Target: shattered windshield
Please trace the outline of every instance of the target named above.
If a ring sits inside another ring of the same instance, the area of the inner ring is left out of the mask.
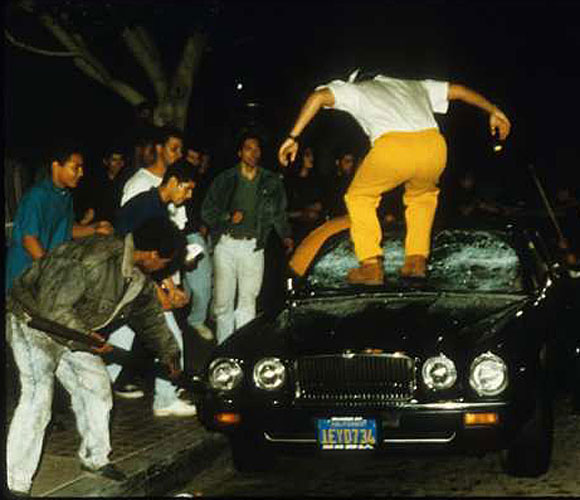
[[[434,236],[429,262],[427,283],[430,289],[436,291],[475,291],[515,293],[523,291],[522,274],[521,266],[516,251],[510,244],[505,234],[498,231],[472,230],[444,230]],[[351,287],[346,280],[348,270],[358,265],[348,231],[335,236],[320,252],[322,256],[315,261],[307,277],[307,285],[313,289],[347,289]],[[384,254],[385,281],[388,288],[407,287],[397,274],[404,261],[403,232],[387,234],[382,243]]]

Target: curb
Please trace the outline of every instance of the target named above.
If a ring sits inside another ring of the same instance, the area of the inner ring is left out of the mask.
[[[127,481],[119,483],[85,473],[73,481],[51,491],[43,496],[52,497],[106,497],[159,496],[186,483],[210,464],[227,446],[227,440],[223,435],[206,431],[200,428],[192,434],[192,439],[184,444],[182,436],[172,440],[171,436],[164,442],[141,450],[114,463],[128,475]]]

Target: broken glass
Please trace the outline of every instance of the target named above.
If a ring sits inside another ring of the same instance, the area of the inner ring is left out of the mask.
[[[434,236],[428,268],[427,282],[431,291],[472,291],[514,293],[523,291],[521,264],[515,249],[510,244],[505,234],[498,231],[472,230],[444,230]],[[348,270],[359,265],[347,230],[334,243],[331,247],[323,248],[322,252],[327,252],[316,260],[307,278],[308,285],[314,289],[347,289],[351,287],[346,280]],[[404,288],[408,287],[397,273],[404,261],[404,235],[400,233],[389,233],[382,242],[384,257],[385,282],[389,288],[400,286]]]

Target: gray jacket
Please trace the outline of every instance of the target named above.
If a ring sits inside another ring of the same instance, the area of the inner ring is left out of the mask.
[[[124,240],[114,236],[104,236],[98,235],[67,242],[59,246],[37,261],[15,281],[12,289],[7,298],[6,310],[22,320],[25,312],[48,319],[86,334],[103,328],[114,319],[119,319],[127,323],[151,350],[165,363],[175,358],[179,353],[179,347],[168,327],[152,280],[144,275],[133,263],[133,238],[129,233]],[[58,341],[74,349],[81,346],[53,337]]]

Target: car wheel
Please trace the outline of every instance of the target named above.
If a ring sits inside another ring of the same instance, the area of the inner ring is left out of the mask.
[[[511,444],[509,448],[502,451],[502,464],[505,472],[515,477],[537,477],[547,472],[550,466],[553,440],[553,410],[550,398],[542,394],[537,397],[533,416],[524,426]]]
[[[265,471],[271,467],[273,463],[273,452],[269,450],[263,437],[256,431],[251,431],[244,429],[240,429],[229,436],[231,450],[234,467],[240,472]]]

